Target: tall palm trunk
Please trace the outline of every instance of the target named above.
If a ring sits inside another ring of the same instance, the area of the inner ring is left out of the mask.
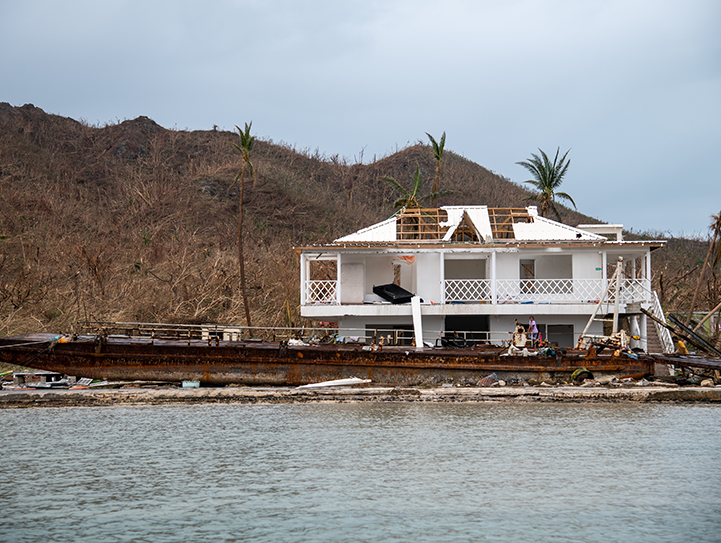
[[[242,237],[243,220],[244,171],[247,164],[249,168],[254,177],[254,186],[257,182],[257,176],[249,155],[254,145],[255,138],[250,133],[253,122],[245,123],[244,130],[236,125],[239,133],[240,141],[240,145],[233,143],[233,145],[242,155],[242,162],[240,171],[236,177],[235,182],[240,182],[238,233],[238,255],[242,297],[246,318],[247,327],[252,327],[246,288],[243,247],[243,235]]]
[[[244,178],[243,173],[245,164],[241,169],[240,184],[239,210],[238,233],[238,256],[241,287],[241,291],[246,319],[246,323],[248,327],[252,326],[246,289],[246,285],[244,265],[243,242],[242,232],[243,222],[243,205],[244,183]]]

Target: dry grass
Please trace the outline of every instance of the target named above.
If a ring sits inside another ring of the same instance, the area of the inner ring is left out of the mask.
[[[213,130],[188,132],[164,129],[145,117],[106,126],[92,126],[52,115],[32,106],[14,107],[0,103],[0,335],[34,331],[72,332],[78,320],[114,320],[155,322],[244,322],[236,259],[237,187],[230,188],[240,165],[240,155],[230,144],[238,134]],[[258,141],[251,157],[258,172],[258,185],[246,184],[244,207],[246,215],[246,269],[253,322],[259,325],[299,325],[298,262],[292,246],[326,242],[390,216],[396,195],[379,177],[388,175],[406,183],[419,165],[429,188],[436,167],[429,146],[417,144],[369,164],[352,164],[335,156],[329,158],[268,141]],[[447,150],[441,187],[457,191],[440,204],[478,203],[504,207],[525,205],[529,191]],[[655,272],[667,304],[682,304],[695,271],[682,276],[706,253],[702,241],[672,240]],[[565,221],[571,224],[598,221],[562,207]],[[717,281],[706,296],[719,291]]]

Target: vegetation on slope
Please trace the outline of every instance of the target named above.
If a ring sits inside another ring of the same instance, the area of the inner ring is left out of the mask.
[[[146,117],[99,127],[48,114],[32,105],[16,107],[0,103],[0,335],[32,331],[71,332],[79,320],[240,323],[245,321],[236,260],[239,186],[233,182],[242,165],[242,155],[231,145],[238,135],[218,130],[189,132],[165,129]],[[369,164],[351,164],[342,159],[294,149],[288,145],[257,140],[252,159],[258,176],[258,186],[247,184],[243,197],[246,280],[254,325],[298,325],[299,278],[297,258],[291,247],[326,242],[392,215],[395,190],[379,178],[411,179],[417,167],[426,179],[435,175],[437,164],[430,146],[420,143]],[[443,156],[443,188],[454,192],[438,204],[478,203],[493,206],[524,206],[529,191],[446,149]],[[680,264],[654,264],[664,274],[663,295],[668,303],[682,303],[685,285],[697,272],[686,273],[705,255],[706,244],[678,241],[671,252]],[[599,221],[559,206],[563,220],[570,224]]]

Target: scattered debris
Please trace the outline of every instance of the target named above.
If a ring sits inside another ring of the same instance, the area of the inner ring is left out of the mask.
[[[585,368],[581,368],[573,372],[571,376],[571,381],[578,383],[590,379],[594,379],[592,372]]]
[[[499,382],[499,378],[498,377],[495,373],[493,373],[488,376],[483,378],[478,382],[478,386],[481,387],[490,387]]]
[[[306,389],[327,387],[342,386],[349,386],[367,383],[371,383],[371,379],[363,379],[354,377],[352,378],[342,379],[304,385],[297,387],[297,389]]]

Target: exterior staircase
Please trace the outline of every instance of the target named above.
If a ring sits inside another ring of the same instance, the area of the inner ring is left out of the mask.
[[[662,354],[663,350],[661,342],[656,329],[656,325],[651,319],[647,319],[646,327],[647,349],[648,353],[658,354]]]
[[[670,332],[665,328],[657,324],[651,319],[647,319],[647,353],[667,354],[675,352],[675,346]],[[656,292],[652,290],[652,305],[651,312],[660,319],[666,322],[665,317]]]

